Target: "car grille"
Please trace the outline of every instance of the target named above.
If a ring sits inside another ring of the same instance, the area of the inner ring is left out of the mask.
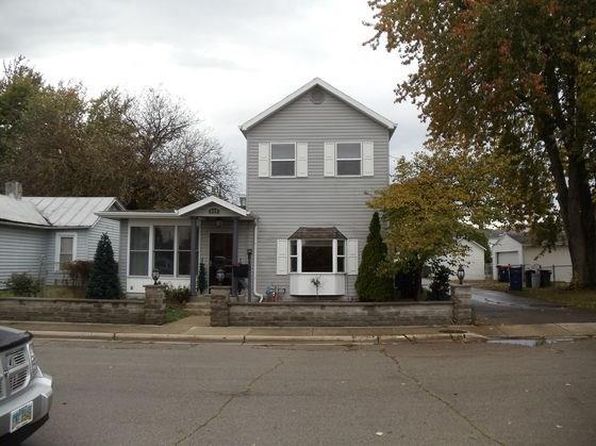
[[[30,358],[26,346],[7,352],[3,356],[5,357],[0,357],[0,399],[15,393],[23,389],[29,384],[31,373]]]

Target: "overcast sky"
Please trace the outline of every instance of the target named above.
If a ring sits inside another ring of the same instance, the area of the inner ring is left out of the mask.
[[[371,36],[371,30],[361,24],[372,16],[366,0],[0,0],[0,59],[7,60],[22,54],[51,82],[62,80],[82,81],[92,96],[105,88],[116,86],[134,94],[147,87],[160,87],[181,98],[203,121],[203,126],[222,142],[226,150],[239,166],[239,182],[244,189],[245,157],[245,141],[237,126],[315,77],[320,77],[398,124],[391,144],[391,156],[396,157],[422,148],[426,127],[419,122],[417,109],[409,104],[395,104],[393,90],[398,81],[405,79],[408,69],[400,64],[397,54],[388,54],[383,48],[376,51],[361,44]]]

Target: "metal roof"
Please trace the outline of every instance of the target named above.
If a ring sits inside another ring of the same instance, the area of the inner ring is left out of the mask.
[[[4,195],[0,195],[0,220],[17,223],[44,226],[50,226],[49,222],[47,221],[31,202],[17,199]]]
[[[108,210],[113,204],[118,202],[114,197],[22,197],[22,200],[34,204],[37,209],[40,213],[52,226],[63,227],[89,227],[93,225],[99,217],[94,213]]]

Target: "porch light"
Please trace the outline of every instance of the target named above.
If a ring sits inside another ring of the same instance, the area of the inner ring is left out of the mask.
[[[160,273],[158,269],[156,268],[152,270],[152,276],[151,276],[154,282],[154,285],[157,285],[160,277]]]
[[[219,282],[220,286],[225,278],[225,273],[223,269],[219,268],[216,272],[215,276],[216,280]]]
[[[465,276],[465,271],[463,267],[463,265],[460,265],[457,271],[457,276],[459,280],[460,285],[463,285],[463,281]]]

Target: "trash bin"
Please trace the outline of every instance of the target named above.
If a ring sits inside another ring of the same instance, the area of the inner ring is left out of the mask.
[[[524,274],[525,280],[525,287],[527,288],[531,288],[532,286],[532,276],[534,275],[534,271],[532,270],[526,270]]]
[[[540,287],[541,277],[538,271],[539,270],[532,270],[531,280],[531,284],[532,288],[538,288]]]
[[[518,291],[522,290],[523,282],[523,269],[520,265],[519,267],[509,267],[509,279],[510,289]]]
[[[550,287],[551,285],[551,276],[552,272],[549,270],[542,270],[541,268],[540,273],[540,287]]]
[[[509,282],[509,267],[507,266],[498,265],[497,268],[498,281],[501,282]]]

